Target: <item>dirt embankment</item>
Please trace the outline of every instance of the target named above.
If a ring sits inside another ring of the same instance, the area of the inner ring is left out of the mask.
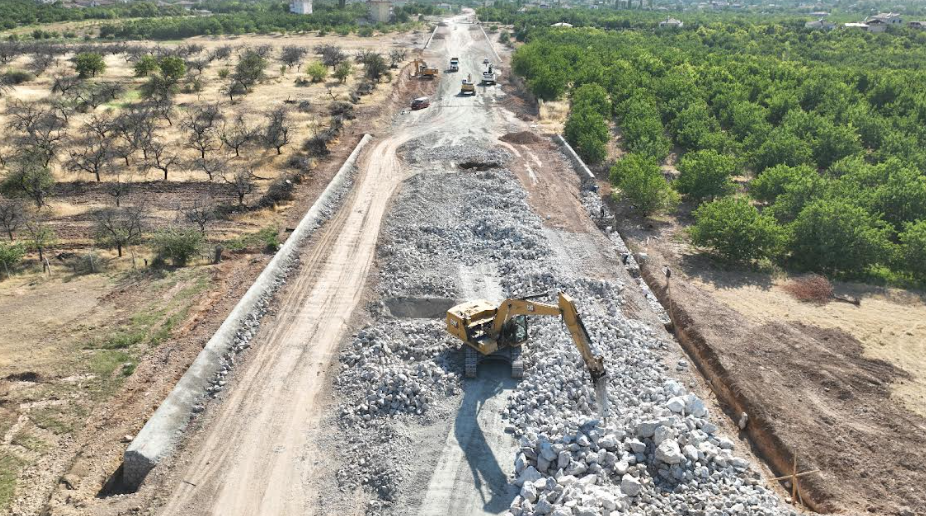
[[[648,282],[672,316],[680,342],[696,360],[731,417],[738,419],[743,411],[749,415],[747,431],[757,451],[782,475],[790,473],[795,455],[799,471],[819,469],[821,473],[808,475],[799,482],[805,502],[818,511],[893,515],[918,514],[926,512],[926,493],[919,487],[926,484],[926,420],[904,409],[891,395],[891,384],[908,375],[887,362],[865,357],[863,344],[841,329],[811,326],[796,322],[755,322],[721,303],[692,283],[686,276],[675,271],[668,281],[661,268],[669,262],[649,248],[650,258],[643,270]]]

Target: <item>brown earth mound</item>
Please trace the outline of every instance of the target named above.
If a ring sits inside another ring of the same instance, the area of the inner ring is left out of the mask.
[[[499,138],[506,143],[519,144],[528,144],[540,142],[542,139],[532,132],[528,131],[520,131],[522,132],[508,133]]]

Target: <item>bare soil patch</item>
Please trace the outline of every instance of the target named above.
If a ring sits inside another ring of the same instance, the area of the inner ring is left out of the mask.
[[[697,356],[731,418],[738,418],[742,410],[750,414],[748,432],[758,450],[780,474],[790,473],[789,465],[796,454],[800,470],[820,469],[820,473],[805,477],[800,485],[818,511],[860,514],[919,514],[926,511],[926,497],[918,487],[926,483],[926,418],[915,412],[926,393],[922,360],[923,322],[926,312],[921,294],[840,282],[833,285],[835,296],[862,300],[859,306],[848,303],[805,303],[785,291],[790,278],[777,278],[761,272],[721,270],[709,260],[691,254],[675,220],[639,220],[630,215],[617,220],[633,250],[649,253],[643,269],[651,286],[671,313],[680,339]],[[661,272],[664,265],[672,269],[671,281]]]

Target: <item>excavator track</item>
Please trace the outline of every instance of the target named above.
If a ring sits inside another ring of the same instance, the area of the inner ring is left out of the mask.
[[[514,346],[510,348],[511,374],[512,378],[519,379],[523,378],[523,360],[521,357],[522,350],[521,346]]]
[[[478,351],[468,345],[464,345],[465,375],[466,378],[476,378],[479,356]]]

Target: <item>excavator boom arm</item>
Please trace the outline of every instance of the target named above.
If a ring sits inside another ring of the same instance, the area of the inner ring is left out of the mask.
[[[505,324],[511,317],[520,315],[537,316],[561,316],[594,381],[605,376],[606,372],[602,357],[594,354],[591,348],[591,339],[571,297],[564,293],[559,293],[558,305],[538,303],[529,300],[519,299],[508,299],[500,304],[493,325],[493,334],[499,334]]]

